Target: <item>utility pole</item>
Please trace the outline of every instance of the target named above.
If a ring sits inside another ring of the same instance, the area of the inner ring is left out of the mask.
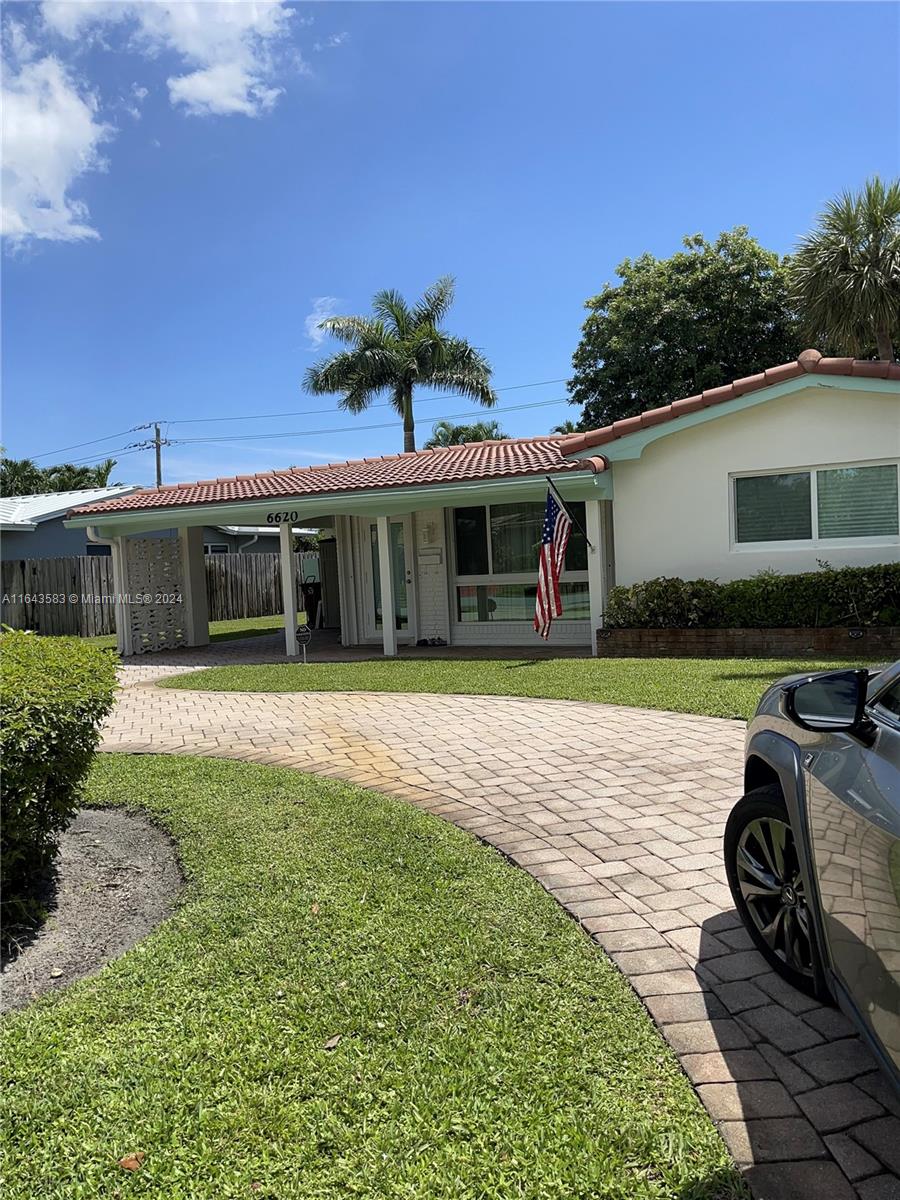
[[[155,422],[154,427],[155,465],[156,467],[156,487],[162,487],[162,471],[161,448],[162,443],[160,433],[160,425]]]
[[[162,446],[173,444],[170,440],[161,435],[161,422],[150,422],[133,428],[134,432],[153,429],[154,436],[143,441],[131,443],[124,448],[128,450],[136,450],[153,448],[155,453],[155,475],[157,488],[162,486],[162,461],[161,450]]]

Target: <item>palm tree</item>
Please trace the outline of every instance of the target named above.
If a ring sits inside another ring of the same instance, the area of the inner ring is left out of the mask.
[[[110,475],[116,464],[116,460],[110,458],[95,466],[76,465],[71,463],[58,464],[46,469],[46,490],[59,492],[107,486]]]
[[[4,456],[0,460],[0,494],[7,496],[33,495],[47,490],[45,472],[31,459],[14,460]]]
[[[404,451],[415,451],[414,389],[419,386],[447,389],[489,407],[496,403],[496,396],[490,385],[491,367],[482,354],[463,339],[452,336],[439,327],[454,299],[454,279],[446,275],[427,288],[421,300],[411,307],[396,290],[379,291],[372,300],[373,316],[338,316],[325,319],[318,327],[350,347],[307,369],[304,384],[311,394],[340,394],[339,407],[357,414],[367,409],[379,395],[387,394],[391,404],[403,420]]]
[[[576,423],[570,419],[568,419],[553,427],[550,433],[563,435],[575,433],[580,431]]]
[[[483,421],[470,424],[455,425],[449,421],[444,420],[438,422],[433,426],[431,438],[425,443],[425,448],[445,447],[467,443],[494,440],[505,440],[509,437],[501,428],[497,421]]]
[[[814,231],[802,240],[788,268],[791,288],[807,333],[814,341],[823,338],[847,354],[864,354],[875,342],[879,359],[894,360],[894,340],[900,336],[900,179],[887,186],[877,176],[868,181],[860,194],[845,193],[828,204]]]

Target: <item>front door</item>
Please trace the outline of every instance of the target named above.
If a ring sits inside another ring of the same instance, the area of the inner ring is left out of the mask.
[[[413,566],[412,520],[409,516],[390,519],[389,527],[391,563],[394,597],[394,610],[388,619],[393,619],[399,643],[415,644],[416,634],[415,592]],[[381,592],[380,563],[377,523],[371,520],[364,527],[367,533],[364,550],[368,578],[367,583],[366,640],[380,640],[383,636],[383,622],[384,616]]]

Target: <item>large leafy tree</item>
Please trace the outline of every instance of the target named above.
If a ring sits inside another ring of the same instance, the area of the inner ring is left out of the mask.
[[[379,291],[372,300],[372,316],[335,316],[322,321],[319,326],[348,347],[307,370],[304,387],[312,394],[339,394],[339,407],[356,414],[365,410],[380,396],[386,396],[403,421],[404,451],[415,451],[415,424],[413,402],[415,388],[423,386],[448,390],[489,407],[496,403],[496,396],[490,384],[491,368],[485,357],[465,340],[445,332],[440,326],[453,302],[454,280],[447,275],[428,288],[420,300],[411,306],[396,290]]]
[[[0,494],[8,496],[50,493],[107,486],[116,461],[110,458],[95,466],[88,466],[65,463],[43,468],[30,459],[15,460],[3,456],[0,460]]]
[[[619,279],[585,303],[589,312],[573,362],[575,373],[569,384],[572,403],[583,406],[579,429],[596,428],[792,359],[802,348],[788,293],[785,262],[750,236],[746,227],[738,227],[709,242],[701,234],[684,238],[684,250],[661,260],[648,253],[623,261],[615,271]]]
[[[805,332],[813,343],[823,341],[840,353],[865,356],[876,345],[878,358],[893,361],[895,344],[900,340],[900,179],[886,185],[876,176],[858,193],[844,193],[827,205],[814,230],[801,241],[789,267],[789,281]]]
[[[508,436],[501,428],[497,421],[482,421],[469,424],[454,424],[449,421],[444,420],[436,423],[432,429],[432,436],[425,444],[425,448],[445,447],[467,443],[491,440],[505,440]]]

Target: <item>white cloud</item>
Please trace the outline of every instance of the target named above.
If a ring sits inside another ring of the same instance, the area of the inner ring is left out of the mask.
[[[339,47],[347,41],[350,35],[347,31],[343,31],[331,35],[323,41],[315,41],[313,49],[318,52],[328,49]]]
[[[227,115],[239,113],[249,116],[257,116],[273,107],[283,89],[258,83],[239,63],[230,62],[215,65],[183,76],[168,78],[168,83],[171,101],[174,105],[183,104],[190,115]]]
[[[150,58],[167,51],[177,54],[191,70],[168,79],[171,104],[184,106],[189,115],[227,115],[237,113],[255,117],[272,108],[282,90],[272,84],[280,66],[279,53],[289,32],[292,11],[283,0],[75,0],[44,0],[42,11],[46,28],[71,40],[98,35],[107,26],[121,22],[132,28],[131,46]]]
[[[69,195],[73,183],[86,172],[106,169],[99,151],[100,144],[111,135],[113,129],[97,118],[97,100],[92,93],[81,87],[56,57],[51,55],[21,62],[18,69],[11,63],[5,64],[2,92],[3,196],[1,229],[12,245],[20,245],[31,239],[76,241],[100,236],[88,223],[87,205]]]
[[[312,309],[305,319],[305,328],[308,340],[308,349],[319,349],[328,335],[326,331],[320,328],[321,322],[327,318],[335,315],[339,302],[338,298],[330,296],[312,298]]]
[[[130,99],[125,102],[125,109],[132,118],[139,121],[143,115],[140,106],[146,98],[149,93],[148,89],[134,82],[131,88]]]

